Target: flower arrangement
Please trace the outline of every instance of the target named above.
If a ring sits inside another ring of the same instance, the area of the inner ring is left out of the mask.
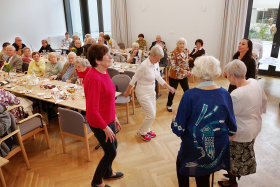
[[[108,42],[111,48],[112,48],[112,40],[108,40],[110,41]]]
[[[77,53],[77,49],[74,47],[72,47],[71,50],[71,52]]]
[[[9,73],[13,68],[9,63],[5,62],[4,61],[1,65],[3,66],[4,65],[3,71],[4,69],[4,71]]]

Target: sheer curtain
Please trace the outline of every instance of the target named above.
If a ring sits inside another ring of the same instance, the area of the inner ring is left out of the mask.
[[[125,44],[125,48],[127,48],[132,45],[131,34],[130,20],[129,11],[129,4],[128,6],[129,0],[111,0],[111,26],[112,38],[118,42],[116,43],[123,43]]]
[[[226,0],[224,14],[223,27],[221,39],[221,43],[220,54],[219,58],[221,62],[221,67],[223,68],[227,63],[231,61],[234,54],[237,51],[239,43],[244,36],[245,27],[247,15],[248,1],[250,0]]]

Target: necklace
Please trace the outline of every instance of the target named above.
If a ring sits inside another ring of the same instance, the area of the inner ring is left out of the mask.
[[[215,86],[218,86],[213,82],[215,81],[203,81],[205,82],[201,82],[197,87],[196,85],[197,88],[200,87]]]

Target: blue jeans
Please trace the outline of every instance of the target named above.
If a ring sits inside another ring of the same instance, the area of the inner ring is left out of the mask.
[[[92,186],[101,184],[102,182],[102,178],[111,176],[113,173],[111,166],[113,161],[116,156],[117,142],[117,138],[112,144],[109,139],[105,143],[106,137],[105,133],[102,129],[98,128],[95,128],[90,126],[90,128],[91,128],[104,151],[104,155],[102,159],[100,161],[97,167],[91,184]],[[108,125],[112,130],[116,135],[114,122],[112,122]]]

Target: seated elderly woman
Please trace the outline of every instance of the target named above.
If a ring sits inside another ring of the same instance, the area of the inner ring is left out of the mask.
[[[225,74],[232,85],[234,85],[238,88],[231,92],[231,96],[233,104],[234,113],[236,120],[237,128],[237,132],[231,140],[230,143],[230,154],[231,168],[225,176],[230,179],[227,181],[220,181],[218,182],[220,186],[237,186],[236,177],[241,178],[239,177],[256,173],[256,160],[254,150],[254,146],[255,140],[257,136],[261,130],[262,126],[262,113],[265,113],[266,111],[267,98],[262,88],[259,84],[257,80],[250,78],[246,80],[246,75],[247,69],[245,64],[241,61],[236,59],[226,65],[225,70]]]
[[[45,77],[48,78],[54,75],[56,75],[60,72],[61,72],[63,68],[63,64],[60,60],[59,62],[58,59],[57,53],[53,52],[49,54],[48,59],[49,60],[46,64]]]
[[[74,52],[70,52],[68,55],[68,62],[64,64],[64,66],[62,70],[56,75],[51,76],[50,79],[50,80],[54,80],[56,79],[61,80],[65,82],[74,83],[76,82],[78,76],[76,72],[75,64],[76,54]]]
[[[23,50],[22,61],[26,63],[29,63],[33,60],[32,57],[30,49],[27,47],[23,48]]]
[[[136,64],[141,64],[141,63],[144,59],[144,58],[143,54],[141,50],[139,50],[139,44],[135,42],[132,45],[132,50],[130,51],[129,52],[127,56],[127,63]]]
[[[87,60],[87,59],[78,58],[77,60],[76,58],[75,65],[76,71],[78,75],[78,77],[83,79],[85,78],[87,74],[90,69],[89,64]]]
[[[80,40],[76,40],[75,43],[75,47],[74,47],[70,50],[75,53],[76,53],[77,56],[79,56],[83,55],[84,51],[84,47],[83,49],[82,44]]]
[[[53,50],[49,44],[48,44],[47,40],[42,40],[42,46],[38,52],[41,53],[45,51],[46,52],[53,52]]]
[[[193,68],[195,59],[200,56],[205,55],[205,50],[203,48],[203,40],[199,39],[198,38],[195,42],[196,47],[195,47],[189,55],[189,67],[192,68]]]
[[[147,46],[145,39],[144,41],[144,36],[142,33],[138,35],[138,40],[135,42],[139,44],[139,49],[141,50],[145,50],[143,49],[148,47]]]
[[[44,75],[45,73],[45,62],[42,60],[40,60],[40,53],[38,52],[33,52],[32,55],[32,57],[34,60],[30,62],[28,69],[28,70],[27,74],[30,75],[34,72],[37,77],[40,77]]]
[[[111,38],[110,37],[107,33],[105,36],[104,34],[104,38],[107,43],[107,45],[113,49],[115,49],[119,50],[120,48],[115,40]]]
[[[181,187],[189,186],[189,177],[194,177],[198,186],[210,186],[209,181],[210,174],[221,169],[230,170],[229,136],[233,136],[237,129],[233,109],[231,97],[227,90],[214,84],[214,80],[219,77],[221,73],[220,62],[215,58],[211,56],[204,56],[198,58],[195,62],[195,66],[193,70],[193,74],[200,79],[201,83],[193,89],[189,89],[184,93],[179,105],[178,112],[174,111],[173,121],[171,125],[172,130],[177,136],[181,138],[182,143],[178,154],[176,166],[177,166],[177,174],[179,185]]]

